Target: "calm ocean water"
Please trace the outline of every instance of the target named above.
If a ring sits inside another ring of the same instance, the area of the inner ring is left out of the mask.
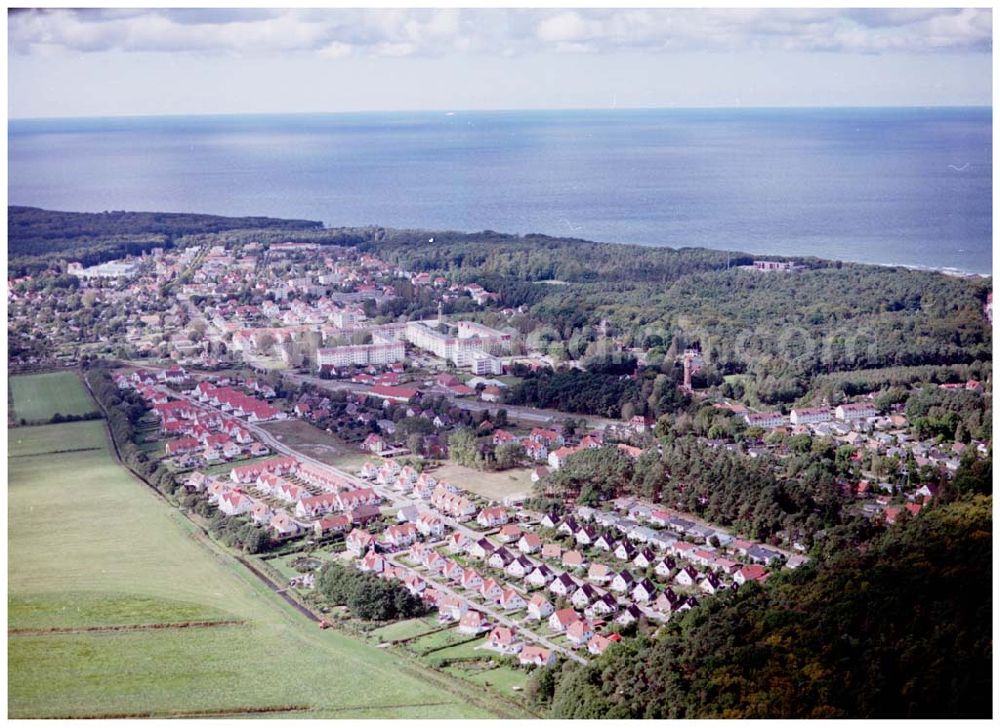
[[[291,115],[11,121],[9,135],[9,203],[63,210],[156,210],[319,219],[329,226],[376,224],[395,227],[549,233],[602,241],[734,249],[763,254],[803,254],[863,262],[936,267],[988,274],[992,264],[992,116],[989,109],[644,110]]]

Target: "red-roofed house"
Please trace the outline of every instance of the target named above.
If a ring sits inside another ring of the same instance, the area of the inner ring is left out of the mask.
[[[576,622],[581,621],[581,617],[574,609],[568,608],[564,608],[553,613],[549,616],[548,625],[551,630],[557,632],[565,632],[570,626]]]
[[[545,666],[554,664],[556,659],[554,653],[550,650],[535,646],[525,646],[521,651],[518,657],[519,663],[523,666]]]
[[[249,512],[253,506],[253,502],[250,498],[235,490],[228,490],[220,495],[218,503],[219,510],[227,515],[233,516]]]
[[[473,610],[469,610],[461,617],[457,631],[462,634],[473,635],[479,634],[488,629],[488,625],[481,613]]]
[[[351,525],[351,521],[348,516],[341,514],[326,516],[316,521],[313,525],[316,536],[319,537],[334,533],[342,533]]]
[[[347,550],[351,551],[355,556],[359,556],[363,552],[367,550],[374,542],[374,536],[365,531],[356,528],[347,535],[346,544]]]
[[[494,506],[482,510],[477,517],[477,523],[485,528],[493,527],[507,523],[509,519],[508,515],[505,509],[499,506]]]
[[[166,456],[172,456],[192,452],[201,448],[199,443],[195,438],[186,437],[175,440],[168,441],[166,444]]]
[[[594,655],[601,655],[612,643],[620,642],[621,636],[615,633],[607,637],[597,634],[593,635],[587,644],[588,652]]]
[[[733,578],[736,583],[741,585],[749,581],[763,582],[767,579],[768,575],[763,566],[756,565],[751,565],[745,566],[735,572]]]
[[[487,639],[487,648],[493,650],[506,654],[515,654],[521,650],[522,645],[516,638],[514,630],[508,627],[496,626],[490,633]]]

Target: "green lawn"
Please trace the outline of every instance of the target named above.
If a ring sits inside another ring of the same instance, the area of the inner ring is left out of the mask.
[[[16,376],[8,378],[13,400],[14,418],[17,422],[23,419],[29,424],[49,421],[57,413],[64,415],[83,415],[100,410],[89,394],[78,377],[72,372],[65,371],[50,373]]]
[[[45,455],[46,437],[49,452],[93,445],[105,437],[101,421],[33,428],[31,439],[9,440],[8,539],[8,629],[84,628],[102,625],[143,625],[218,618],[243,621],[241,625],[114,632],[8,635],[8,711],[11,718],[137,714],[168,716],[197,710],[223,714],[257,708],[288,710],[306,707],[305,717],[348,717],[475,718],[519,715],[517,709],[462,683],[447,681],[380,649],[333,630],[320,630],[280,599],[229,556],[208,541],[188,521],[115,464],[105,449]]]
[[[445,672],[498,691],[513,698],[518,698],[516,688],[524,689],[529,677],[529,673],[504,665],[489,668],[487,659],[483,659],[473,663],[461,663],[443,668]],[[498,659],[502,659],[495,653],[484,651],[479,652],[484,655],[493,655]]]
[[[440,628],[434,616],[401,621],[376,630],[373,634],[380,642],[396,641],[414,638],[436,630]]]
[[[452,628],[424,636],[407,643],[407,647],[418,654],[422,654],[441,649],[471,639],[468,635],[458,633],[457,628],[452,626]]]
[[[487,659],[495,654],[486,650],[480,649],[486,642],[485,635],[480,635],[477,639],[458,644],[434,652],[428,656],[437,659],[467,659],[483,657]],[[468,640],[469,635],[461,635],[462,638]]]
[[[220,463],[206,467],[198,468],[198,470],[206,475],[211,475],[218,476],[227,475],[236,467],[254,464],[277,457],[274,453],[263,456],[250,458],[238,458],[231,461]],[[160,447],[165,449],[165,445],[161,442]]]
[[[286,581],[292,578],[304,575],[300,572],[292,566],[292,562],[305,556],[300,553],[293,553],[278,557],[269,559],[264,562],[282,576]],[[306,557],[311,558],[321,562],[329,561],[329,557],[321,552],[316,552]],[[318,574],[318,567],[316,571]]]

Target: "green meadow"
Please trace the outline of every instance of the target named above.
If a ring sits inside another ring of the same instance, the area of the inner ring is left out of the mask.
[[[67,371],[57,372],[9,377],[8,381],[11,393],[15,421],[24,420],[26,424],[48,423],[55,414],[68,415],[84,415],[100,410],[74,372]]]
[[[103,422],[94,421],[9,430],[8,551],[8,709],[10,718],[65,717],[284,714],[307,717],[456,718],[520,717],[519,710],[486,694],[480,688],[446,677],[334,630],[321,630],[285,603],[173,509],[114,462],[107,450]]]

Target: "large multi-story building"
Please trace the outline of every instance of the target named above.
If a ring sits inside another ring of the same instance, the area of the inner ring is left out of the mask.
[[[743,416],[748,425],[768,429],[782,426],[787,422],[785,417],[780,411],[773,411],[762,413],[747,413]]]
[[[793,425],[816,424],[826,422],[832,420],[832,413],[829,407],[818,407],[816,408],[804,408],[794,409],[791,411],[790,420]]]
[[[355,307],[348,307],[350,308],[340,309],[332,313],[331,320],[336,327],[343,329],[352,329],[357,327],[365,318],[363,311]]]
[[[795,269],[795,263],[788,261],[779,261],[755,260],[753,263],[753,269],[760,271],[790,271]]]
[[[340,367],[353,366],[386,365],[405,360],[405,344],[401,341],[394,342],[330,347],[317,350],[317,365],[320,369],[325,366]]]
[[[450,326],[447,334],[432,327],[439,322],[409,322],[404,333],[405,339],[417,347],[423,349],[458,366],[472,366],[475,359],[480,358],[482,368],[494,368],[495,364],[482,360],[478,353],[484,353],[493,357],[510,352],[511,336],[481,324],[465,321],[461,321]]]
[[[872,403],[864,402],[858,403],[842,404],[837,406],[835,410],[835,415],[838,420],[852,420],[876,417],[878,413],[877,409]]]
[[[470,367],[473,374],[481,376],[484,375],[499,375],[503,373],[503,365],[500,359],[484,351],[475,351],[470,356]]]
[[[122,260],[108,262],[85,268],[78,262],[69,263],[67,267],[67,273],[74,276],[87,279],[92,278],[133,278],[139,274],[142,264],[142,260]]]

